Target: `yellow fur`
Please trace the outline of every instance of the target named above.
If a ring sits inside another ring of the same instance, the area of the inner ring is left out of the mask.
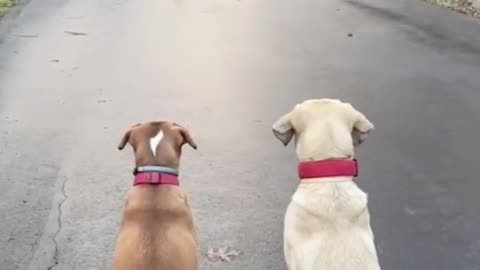
[[[380,268],[374,242],[374,237],[370,225],[370,219],[367,203],[367,194],[358,188],[351,177],[334,177],[327,179],[311,179],[300,184],[294,194],[286,212],[284,223],[284,254],[289,270],[379,270]],[[296,151],[299,161],[335,159],[352,159],[354,155],[354,146],[362,143],[374,126],[364,115],[347,103],[332,99],[312,99],[296,105],[293,110],[280,118],[273,126],[273,133],[286,145],[295,135]]]

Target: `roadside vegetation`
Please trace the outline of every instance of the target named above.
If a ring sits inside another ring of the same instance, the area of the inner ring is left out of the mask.
[[[475,17],[480,18],[480,0],[424,0],[430,3],[436,4],[467,15]]]
[[[0,0],[0,16],[2,16],[8,9],[9,8],[15,5],[15,0]]]

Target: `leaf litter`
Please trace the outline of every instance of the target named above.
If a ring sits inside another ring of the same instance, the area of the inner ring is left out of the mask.
[[[231,247],[227,246],[226,247],[218,248],[210,248],[207,253],[207,257],[209,261],[214,262],[230,262],[237,258],[238,256],[242,254],[242,252],[231,248]]]

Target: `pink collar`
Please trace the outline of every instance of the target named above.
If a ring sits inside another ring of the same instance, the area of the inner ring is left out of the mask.
[[[316,178],[320,178],[342,176],[350,176],[354,177],[358,176],[358,167],[357,162],[354,158],[353,160],[330,160],[312,161],[308,161],[299,163],[298,168],[298,174],[301,179]]]
[[[134,180],[134,186],[141,185],[149,184],[152,185],[172,185],[179,186],[179,180],[177,176],[175,175],[165,173],[155,172],[140,172],[135,175]]]

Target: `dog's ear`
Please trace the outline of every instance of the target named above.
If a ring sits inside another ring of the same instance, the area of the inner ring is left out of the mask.
[[[192,148],[196,150],[197,149],[197,145],[193,139],[189,131],[184,127],[177,124],[179,126],[179,130],[184,140],[184,142],[188,143]]]
[[[280,117],[274,124],[272,128],[273,133],[277,139],[279,139],[286,147],[293,137],[295,133],[295,131],[291,123],[291,118],[292,112],[290,112]]]
[[[123,150],[126,145],[128,142],[133,128],[141,125],[141,123],[138,123],[130,127],[130,129],[125,133],[118,146],[118,150]]]
[[[369,133],[374,130],[374,126],[367,118],[364,114],[355,109],[354,110],[354,119],[355,119],[352,132],[352,137],[354,145],[354,146],[358,146],[364,142],[367,138]]]
[[[124,135],[120,142],[118,146],[118,150],[123,150],[129,140],[131,132],[131,129],[129,129]]]

